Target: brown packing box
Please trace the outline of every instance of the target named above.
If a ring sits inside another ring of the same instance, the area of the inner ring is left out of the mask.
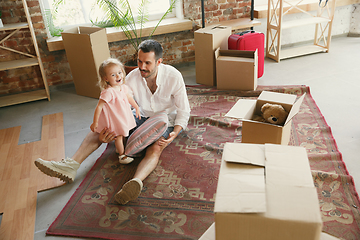
[[[204,233],[199,239],[200,240],[216,240],[215,235],[215,223],[213,223]],[[320,240],[340,240],[339,238],[332,236],[326,233],[322,232],[320,238]],[[268,239],[264,239],[262,240],[266,240]]]
[[[306,151],[304,147],[287,146],[275,144],[260,144],[226,143],[224,147],[214,207],[216,240],[264,240],[268,239],[285,240],[319,240],[322,227],[322,223],[317,191],[314,185]]]
[[[77,94],[88,97],[99,98],[100,94],[100,90],[97,84],[100,77],[98,73],[98,68],[102,62],[110,57],[110,53],[107,40],[106,29],[95,27],[76,27],[63,32],[62,36],[68,61],[69,63],[73,79]]]
[[[215,57],[214,53],[216,49],[220,47],[221,49],[228,50],[228,37],[231,35],[232,31],[231,27],[224,26],[218,25],[214,25],[208,27],[197,30],[194,34],[195,44],[195,56],[196,78],[196,83],[201,84],[212,86],[216,86],[216,72]]]
[[[215,53],[216,63],[216,69],[217,89],[228,90],[255,90],[257,86],[258,72],[257,66],[258,62],[258,54],[257,50],[255,51],[228,50],[223,50],[217,49]]]
[[[225,116],[241,119],[243,121],[242,130],[242,143],[254,143],[261,144],[268,143],[288,145],[291,133],[292,118],[298,113],[303,100],[305,96],[305,93],[296,101],[297,95],[279,93],[266,91],[262,91],[257,100],[241,99],[235,104]],[[279,104],[283,106],[285,110],[289,113],[287,118],[283,126],[260,122],[252,120],[254,115],[261,115],[261,107],[266,103]]]

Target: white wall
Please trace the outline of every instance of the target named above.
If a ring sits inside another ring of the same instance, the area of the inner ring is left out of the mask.
[[[334,19],[332,29],[332,36],[341,35],[345,35],[349,34],[350,30],[355,33],[360,33],[360,4],[355,5],[350,5],[338,7],[335,10]],[[281,45],[288,45],[305,42],[313,41],[315,32],[315,24],[309,25],[282,30]],[[283,22],[296,19],[300,19],[310,17],[306,14],[302,13],[296,13],[283,16]],[[255,31],[263,32],[266,36],[267,22],[267,18],[257,19],[261,21],[261,25],[253,27]],[[316,15],[316,11],[312,11],[311,14]]]
[[[355,36],[360,37],[360,4],[354,4],[351,18],[350,23],[350,29],[349,36]]]

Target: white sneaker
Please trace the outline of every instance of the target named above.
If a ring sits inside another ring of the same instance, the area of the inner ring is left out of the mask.
[[[51,176],[52,177],[56,177],[63,181],[67,183],[71,183],[74,181],[77,171],[80,166],[80,164],[74,160],[70,158],[63,159],[62,161],[47,161],[40,158],[39,158],[35,160],[35,164],[38,168],[41,171],[47,175]]]
[[[128,164],[132,162],[133,160],[134,162],[134,158],[129,157],[125,155],[120,155],[119,158],[119,163],[122,164]]]
[[[141,180],[137,178],[134,178],[125,183],[122,188],[115,196],[115,200],[119,203],[123,205],[129,202],[130,201],[135,200],[140,194],[143,187],[143,184]]]

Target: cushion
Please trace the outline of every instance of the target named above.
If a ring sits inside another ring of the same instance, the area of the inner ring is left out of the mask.
[[[134,157],[148,146],[152,144],[164,134],[168,127],[168,117],[166,112],[159,112],[153,116],[148,119],[141,125],[129,136],[125,149],[125,155],[129,156]]]

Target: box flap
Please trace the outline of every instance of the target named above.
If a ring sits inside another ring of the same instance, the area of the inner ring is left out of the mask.
[[[265,144],[265,155],[266,159],[265,163],[266,175],[266,187],[267,201],[271,203],[266,214],[266,217],[286,220],[297,221],[321,224],[321,217],[316,189],[314,185],[310,167],[306,151],[306,149],[302,147],[278,145],[276,144]]]
[[[254,144],[245,144],[245,143],[240,145],[237,143],[226,143],[226,152],[224,149],[223,156],[224,160],[228,162],[237,163],[250,164],[260,166],[265,166],[265,157],[264,150],[265,152],[265,147],[264,145]]]
[[[239,99],[235,104],[229,111],[225,116],[226,117],[230,117],[240,119],[244,119],[248,120],[251,119],[254,113],[256,105],[256,100],[248,99]]]
[[[293,105],[296,100],[297,96],[292,94],[287,94],[275,92],[266,91],[262,91],[258,98],[260,100],[267,102],[272,102],[280,104],[288,104]]]
[[[265,163],[267,180],[267,184],[279,186],[283,185],[290,186],[310,187],[314,187],[313,180],[307,154],[306,149],[302,147],[282,145],[272,144],[265,144],[265,156],[266,160]]]
[[[220,47],[216,49],[215,52],[215,59],[217,59],[220,55]]]
[[[199,239],[200,240],[216,240],[216,237],[215,232],[216,226],[215,222],[210,225],[210,226],[203,234]],[[339,238],[335,237],[324,232],[321,232],[320,236],[320,240],[340,240]]]
[[[81,34],[85,34],[89,35],[95,33],[99,31],[103,31],[104,29],[105,28],[95,27],[87,27],[79,26],[79,33]],[[106,29],[105,30],[106,32]]]
[[[243,63],[247,62],[250,63],[254,63],[255,59],[253,58],[242,57],[228,56],[218,56],[217,59],[219,61],[226,61],[239,62]]]
[[[61,35],[69,33],[74,34],[78,34],[79,32],[79,27],[74,27],[63,31],[61,34]]]
[[[322,232],[321,235],[320,240],[340,240],[339,238],[335,237],[324,232]],[[215,228],[214,223],[209,227],[211,228]],[[215,239],[216,238],[212,239],[215,240]],[[209,240],[211,239],[210,237]]]
[[[239,57],[250,58],[255,59],[255,54],[257,57],[257,50],[253,51],[235,50],[220,50],[219,52],[219,56]]]
[[[218,24],[214,25],[203,28],[197,30],[196,33],[200,33],[205,34],[221,30],[228,28],[227,26],[221,26],[221,24]]]
[[[227,162],[224,158],[227,154],[224,154],[222,159],[216,196],[214,212],[245,213],[257,213],[266,211],[265,177],[264,172],[264,167],[261,167],[248,164],[242,164]],[[233,158],[237,155],[241,156],[241,153],[247,146],[239,147],[242,145],[238,144],[236,149],[234,144],[225,143],[224,149],[224,153],[230,150],[232,151],[231,156]],[[264,151],[260,148],[257,148],[256,151]]]
[[[299,111],[301,105],[306,94],[305,92],[295,103],[291,109],[288,116],[286,121],[285,124],[287,124]]]
[[[216,240],[215,235],[215,223],[214,221],[211,225],[203,234],[198,240]]]
[[[284,221],[288,221],[302,223],[308,223],[308,225],[315,224],[321,230],[322,223],[320,210],[317,191],[315,187],[312,188],[304,187],[282,186],[266,185],[266,194],[267,200],[269,203],[265,217],[271,219],[275,219]]]

